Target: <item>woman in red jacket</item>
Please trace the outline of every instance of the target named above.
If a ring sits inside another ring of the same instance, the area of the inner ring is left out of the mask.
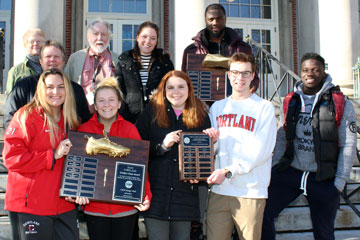
[[[66,137],[66,129],[74,128],[78,126],[75,104],[71,83],[63,72],[57,69],[51,69],[44,72],[40,77],[34,97],[29,103],[17,111],[6,131],[4,137],[4,146],[3,155],[5,165],[8,169],[8,175],[5,202],[5,209],[9,211],[11,216],[16,216],[16,221],[12,222],[13,231],[18,231],[21,239],[79,239],[79,230],[77,226],[75,205],[59,197],[59,193],[64,157],[69,151],[71,143]]]
[[[143,203],[135,206],[108,203],[92,202],[85,206],[84,213],[85,211],[89,236],[91,240],[102,239],[116,239],[131,240],[134,228],[137,223],[137,212],[146,210],[150,207],[151,193],[149,184],[147,181],[145,199]],[[123,100],[122,94],[118,86],[116,79],[111,77],[103,80],[97,87],[94,94],[95,106],[96,112],[88,122],[80,126],[79,131],[100,134],[104,131],[110,136],[142,140],[135,126],[131,123],[125,120],[117,113]]]

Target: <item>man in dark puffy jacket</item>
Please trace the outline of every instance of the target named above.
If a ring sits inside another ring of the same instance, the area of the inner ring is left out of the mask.
[[[210,4],[205,11],[205,20],[206,28],[201,30],[196,36],[191,39],[195,41],[184,50],[183,56],[181,70],[187,73],[187,60],[188,54],[220,54],[226,57],[230,57],[236,52],[241,52],[252,55],[252,48],[245,42],[242,39],[235,30],[226,26],[226,13],[224,7],[220,4]],[[200,199],[205,199],[204,201],[201,200],[200,206],[202,214],[204,213],[206,199],[206,194],[207,188],[199,187],[200,195]],[[227,80],[228,89],[227,90],[228,95],[231,95],[232,89],[229,80]],[[257,74],[255,76],[254,83],[258,84],[259,80]]]
[[[183,56],[181,70],[187,73],[187,62],[188,54],[220,54],[223,56],[228,57],[232,56],[236,52],[242,52],[247,54],[252,55],[252,48],[246,42],[242,41],[242,39],[235,30],[226,26],[226,13],[224,7],[220,4],[212,4],[206,7],[205,14],[205,20],[206,28],[201,30],[194,38],[193,36],[194,43],[190,44],[184,51]],[[232,91],[231,85],[228,78],[227,80],[227,95],[230,96]],[[258,74],[256,74],[254,80],[254,82],[257,86],[259,82]]]
[[[251,47],[241,39],[237,32],[230,28],[226,27],[226,14],[225,10],[223,6],[219,4],[211,4],[206,8],[205,13],[205,18],[206,28],[201,30],[194,38],[193,36],[194,43],[191,44],[184,50],[181,70],[186,72],[187,68],[187,56],[189,53],[202,54],[220,54],[224,56],[229,57],[236,52],[242,52],[251,55],[252,51]]]

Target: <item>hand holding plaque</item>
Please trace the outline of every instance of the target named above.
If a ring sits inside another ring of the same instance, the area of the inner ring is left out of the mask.
[[[86,197],[91,200],[135,205],[142,203],[144,197],[149,149],[149,142],[140,140],[104,136],[93,134],[69,131],[69,138],[73,144],[71,149],[65,160],[60,195],[64,197],[68,196],[71,197]]]
[[[203,133],[197,132],[180,132],[179,155],[179,176],[180,180],[206,180],[211,174],[214,170],[214,159],[213,144],[211,138],[207,135]]]

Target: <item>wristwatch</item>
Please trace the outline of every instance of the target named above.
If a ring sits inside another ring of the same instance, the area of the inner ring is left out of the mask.
[[[226,169],[224,169],[225,171],[225,177],[230,179],[232,176],[232,172],[230,170]]]

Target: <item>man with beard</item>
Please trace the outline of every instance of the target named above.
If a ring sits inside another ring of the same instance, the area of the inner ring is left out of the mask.
[[[194,38],[193,36],[194,43],[191,44],[184,50],[181,70],[187,73],[187,54],[220,54],[226,57],[230,57],[236,52],[241,52],[252,55],[252,48],[242,40],[240,36],[232,28],[226,27],[226,13],[224,7],[220,4],[210,4],[205,11],[205,20],[206,28],[201,30]],[[204,215],[207,196],[207,187],[200,186],[199,190],[200,194],[200,206],[201,214]],[[200,224],[193,223],[193,229],[192,231],[194,235],[200,235],[201,239],[201,230],[197,227]],[[228,85],[227,93],[231,96],[232,90],[229,79],[227,79],[227,87]],[[259,80],[257,73],[256,73],[253,81],[256,86],[258,86]],[[207,103],[211,106],[211,102]]]
[[[187,64],[187,55],[191,53],[202,54],[220,54],[226,57],[232,56],[235,52],[242,52],[247,54],[252,55],[252,50],[250,46],[241,39],[237,32],[230,28],[226,27],[226,13],[224,7],[220,4],[211,4],[206,8],[205,13],[205,20],[206,28],[202,30],[194,37],[191,39],[195,42],[191,44],[184,50],[181,70],[186,72]],[[256,75],[255,79],[258,77]]]
[[[118,61],[118,55],[108,49],[111,33],[110,23],[102,20],[95,20],[89,27],[87,33],[87,38],[89,45],[89,47],[76,52],[71,55],[65,69],[65,73],[69,76],[70,80],[77,82],[81,85],[85,93],[88,103],[90,112],[94,114],[94,98],[93,93],[99,81],[105,78],[114,76],[115,68]]]

